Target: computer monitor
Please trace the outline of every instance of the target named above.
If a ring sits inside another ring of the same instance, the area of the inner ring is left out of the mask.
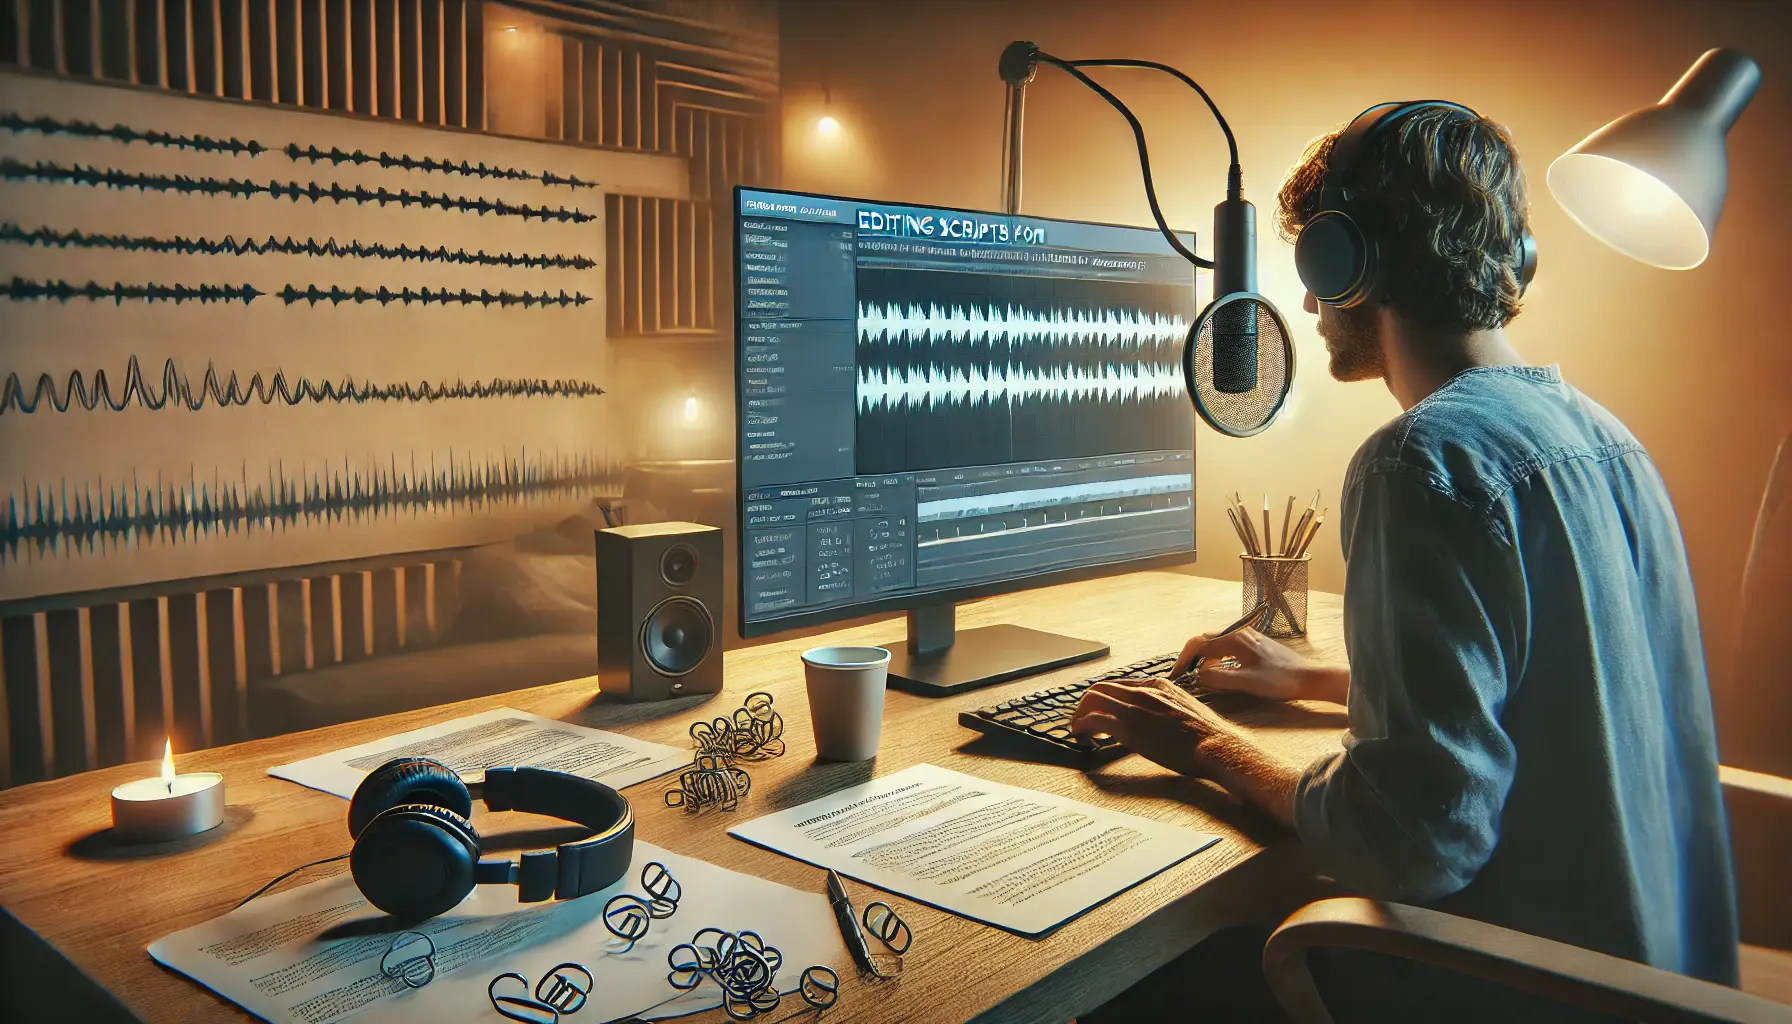
[[[738,471],[741,634],[751,636],[889,610],[909,610],[909,643],[892,649],[891,684],[933,693],[954,692],[1106,654],[1104,644],[1004,624],[954,633],[953,602],[1084,577],[1188,561],[1194,553],[1193,414],[1181,376],[1180,352],[1197,311],[1193,269],[1152,229],[975,212],[741,187],[736,189]]]

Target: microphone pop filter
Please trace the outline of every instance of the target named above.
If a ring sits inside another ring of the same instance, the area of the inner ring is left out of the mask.
[[[1189,332],[1182,356],[1186,387],[1201,418],[1216,430],[1233,437],[1253,436],[1268,427],[1286,402],[1294,374],[1294,353],[1289,333],[1276,308],[1255,292],[1235,292],[1219,297],[1203,311]]]

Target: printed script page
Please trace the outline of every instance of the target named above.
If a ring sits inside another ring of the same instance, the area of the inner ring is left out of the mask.
[[[425,756],[448,764],[467,782],[481,781],[486,768],[531,766],[559,771],[601,781],[615,790],[662,775],[690,762],[690,751],[542,717],[510,708],[501,708],[268,769],[270,775],[349,799],[363,777],[393,757]]]
[[[148,948],[152,958],[267,1021],[283,1024],[332,1024],[352,1016],[368,1021],[486,1022],[500,1020],[486,993],[491,979],[504,971],[521,973],[533,987],[558,964],[572,962],[587,969],[595,982],[577,1020],[600,1022],[638,1014],[657,1019],[720,1005],[721,991],[710,980],[681,995],[668,981],[667,953],[705,927],[756,931],[784,956],[772,984],[786,994],[796,988],[805,967],[821,963],[843,972],[850,961],[824,896],[720,868],[636,841],[632,866],[623,879],[599,893],[567,901],[518,904],[514,886],[482,886],[452,911],[411,928],[427,936],[435,951],[433,975],[416,989],[384,971],[429,947],[412,942],[389,954],[400,929],[364,901],[348,873],[257,899],[218,918],[162,938]],[[606,901],[621,892],[642,895],[640,869],[655,860],[663,864],[682,885],[682,896],[670,918],[652,920],[647,934],[626,951],[600,920]]]
[[[1030,936],[1039,935],[1218,841],[1219,837],[1038,792],[990,782],[930,765],[919,765],[729,829],[731,835],[946,910]]]

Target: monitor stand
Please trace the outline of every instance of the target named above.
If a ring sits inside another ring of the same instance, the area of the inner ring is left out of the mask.
[[[955,632],[955,606],[948,603],[921,606],[907,612],[907,644],[891,646],[888,686],[928,696],[944,696],[1107,656],[1108,645],[1008,624],[981,627]]]

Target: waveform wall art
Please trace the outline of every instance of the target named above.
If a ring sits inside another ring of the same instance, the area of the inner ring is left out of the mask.
[[[686,196],[689,170],[679,158],[595,150],[0,73],[0,506],[0,601],[124,586],[506,541],[618,487],[623,468],[646,448],[644,419],[621,405],[606,333],[603,193]]]

